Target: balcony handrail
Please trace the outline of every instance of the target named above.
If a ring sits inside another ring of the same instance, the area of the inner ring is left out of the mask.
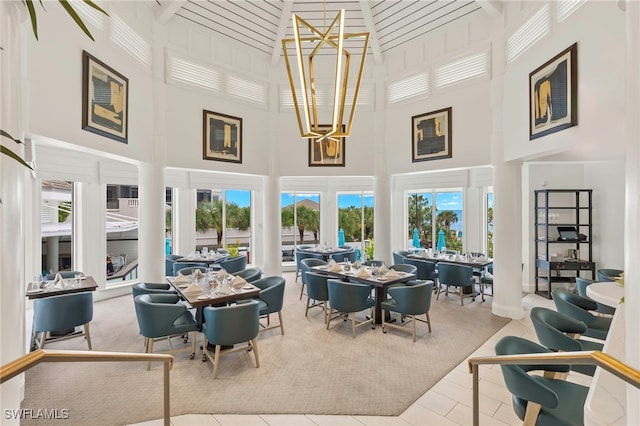
[[[640,388],[640,371],[611,356],[600,351],[575,351],[571,352],[562,352],[508,355],[485,357],[473,357],[468,360],[469,371],[473,376],[473,426],[479,426],[479,374],[478,370],[480,365],[516,365],[520,364],[533,365],[594,365],[602,368],[612,374],[637,388]]]
[[[142,361],[146,362],[157,361],[162,361],[164,364],[164,426],[170,426],[170,375],[169,373],[173,366],[174,359],[173,355],[165,354],[132,353],[122,352],[77,351],[38,349],[0,367],[0,384],[1,384],[39,364],[45,362],[103,362],[126,361]]]

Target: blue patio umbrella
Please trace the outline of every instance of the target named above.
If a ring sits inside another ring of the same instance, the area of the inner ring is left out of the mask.
[[[344,232],[342,228],[339,229],[338,238],[338,246],[340,246],[340,247],[345,245],[345,239]]]
[[[413,234],[413,239],[412,243],[414,247],[419,248],[420,246],[419,232],[417,228],[418,227],[414,227]]]
[[[436,248],[438,251],[442,251],[443,247],[445,247],[446,246],[444,236],[444,232],[441,228],[438,233],[438,238]]]

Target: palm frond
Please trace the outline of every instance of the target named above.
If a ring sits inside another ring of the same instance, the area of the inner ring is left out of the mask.
[[[38,40],[37,17],[34,5],[32,0],[24,0],[24,2],[28,10],[35,38]]]
[[[75,22],[92,41],[96,41],[95,40],[89,30],[84,23],[77,13],[73,8],[68,2],[67,0],[58,0],[62,6]]]
[[[3,129],[0,129],[0,136],[3,136],[10,139],[19,144],[23,144],[24,143],[20,140],[15,138]]]
[[[2,145],[0,145],[0,152],[12,158],[22,165],[30,169],[30,171],[34,169],[20,157],[20,156],[9,149]]]

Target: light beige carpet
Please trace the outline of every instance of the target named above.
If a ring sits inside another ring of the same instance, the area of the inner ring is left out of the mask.
[[[491,315],[489,297],[485,303],[465,299],[465,306],[460,306],[457,295],[443,296],[437,302],[434,296],[430,313],[433,331],[429,334],[425,325],[420,323],[418,341],[413,344],[410,333],[392,329],[383,335],[380,325],[374,330],[367,326],[357,328],[357,337],[352,339],[350,322],[334,321],[330,330],[325,329],[320,308],[312,309],[307,319],[304,315],[306,296],[299,300],[300,284],[294,282],[292,273],[287,273],[284,315],[285,336],[280,335],[278,328],[257,336],[261,367],[256,369],[250,356],[245,353],[231,354],[221,358],[218,379],[212,380],[212,363],[202,362],[200,352],[190,361],[188,352],[178,353],[171,375],[171,415],[192,414],[294,414],[398,415],[510,320]],[[21,408],[69,409],[69,418],[64,425],[118,425],[162,418],[162,364],[158,363],[148,372],[144,363],[40,364],[26,374],[26,395]],[[93,350],[143,352],[143,338],[139,335],[132,297],[126,296],[96,303],[91,329]],[[83,350],[87,347],[83,338],[51,343],[50,348]],[[27,420],[21,424],[46,424],[41,420]],[[175,347],[183,347],[182,339],[174,339]],[[156,342],[156,352],[167,346]]]

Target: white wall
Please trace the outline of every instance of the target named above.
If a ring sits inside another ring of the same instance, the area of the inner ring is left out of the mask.
[[[29,115],[29,133],[37,140],[42,136],[74,144],[77,149],[91,149],[142,161],[152,161],[153,123],[152,80],[150,67],[146,67],[108,39],[108,30],[100,30],[90,27],[96,42],[87,38],[71,20],[63,9],[56,3],[47,8],[47,13],[38,13],[39,42],[29,36],[27,72],[29,83],[28,101]],[[129,79],[128,145],[83,130],[81,117],[82,103],[82,53],[83,49]],[[146,37],[150,39],[151,4],[142,2],[111,2],[105,5],[109,12],[116,14]]]
[[[506,160],[539,158],[566,151],[561,158],[565,160],[620,160],[624,154],[625,77],[625,28],[624,15],[615,2],[592,1],[584,4],[563,22],[553,25],[551,32],[506,67],[504,78],[504,151]],[[578,64],[578,125],[565,130],[530,141],[528,136],[529,116],[528,88],[529,73],[577,41]],[[541,8],[545,2],[504,2],[508,19],[507,36],[517,29],[527,17]],[[594,30],[593,23],[597,23],[598,30]],[[551,2],[552,12],[556,4]]]

